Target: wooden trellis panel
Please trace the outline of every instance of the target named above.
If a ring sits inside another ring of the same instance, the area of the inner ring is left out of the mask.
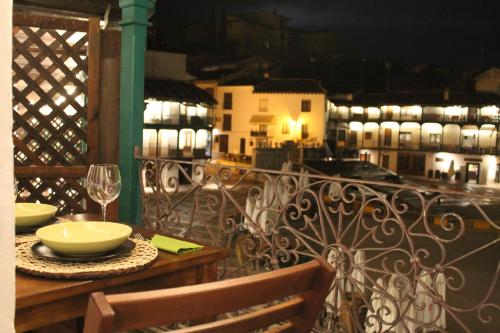
[[[15,148],[15,172],[19,183],[18,201],[41,202],[58,205],[60,214],[87,210],[88,202],[83,183],[88,164],[97,161],[97,113],[99,82],[99,19],[79,20],[30,15],[25,13],[16,13],[14,17],[13,32],[13,133]]]

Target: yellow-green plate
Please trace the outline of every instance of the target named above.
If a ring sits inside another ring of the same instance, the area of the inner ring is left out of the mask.
[[[40,238],[41,242],[53,250],[62,254],[75,255],[92,255],[113,250],[119,246],[128,239],[132,231],[132,227],[119,223],[91,221],[85,221],[83,222],[70,222],[51,225],[43,227],[37,230],[36,235]]]
[[[22,227],[33,226],[41,224],[50,220],[57,212],[58,208],[54,206],[46,204],[32,203],[15,203],[15,215],[16,227]]]

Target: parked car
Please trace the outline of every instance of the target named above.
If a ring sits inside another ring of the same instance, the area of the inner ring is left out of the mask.
[[[417,186],[419,185],[391,171],[369,162],[357,160],[310,160],[304,162],[305,165],[318,173],[330,176],[339,176],[343,178],[357,179],[369,181],[373,181],[404,185]],[[400,187],[396,187],[374,184],[370,184],[369,187],[377,192],[382,193],[387,200],[391,199],[394,193],[400,189]],[[403,194],[406,198],[399,197],[411,206],[418,206],[418,203],[415,201],[416,197],[408,192]],[[421,192],[427,198],[432,197],[436,193],[428,192]],[[369,195],[369,193],[364,193]]]

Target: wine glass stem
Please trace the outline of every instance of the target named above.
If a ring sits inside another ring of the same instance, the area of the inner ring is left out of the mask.
[[[104,223],[106,220],[106,208],[107,204],[101,204],[102,209],[103,221]]]

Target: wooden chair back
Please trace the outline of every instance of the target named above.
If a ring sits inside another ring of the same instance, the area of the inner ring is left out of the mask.
[[[321,309],[335,275],[335,270],[322,257],[300,265],[246,277],[203,284],[167,289],[111,295],[105,295],[101,292],[91,293],[85,320],[84,333],[105,333],[170,324],[188,321],[192,323],[202,323],[188,328],[172,331],[179,333],[232,333],[247,332],[277,324],[270,332],[310,332]],[[270,306],[257,309],[241,315],[213,322],[217,315],[268,303],[273,301],[281,301]]]

